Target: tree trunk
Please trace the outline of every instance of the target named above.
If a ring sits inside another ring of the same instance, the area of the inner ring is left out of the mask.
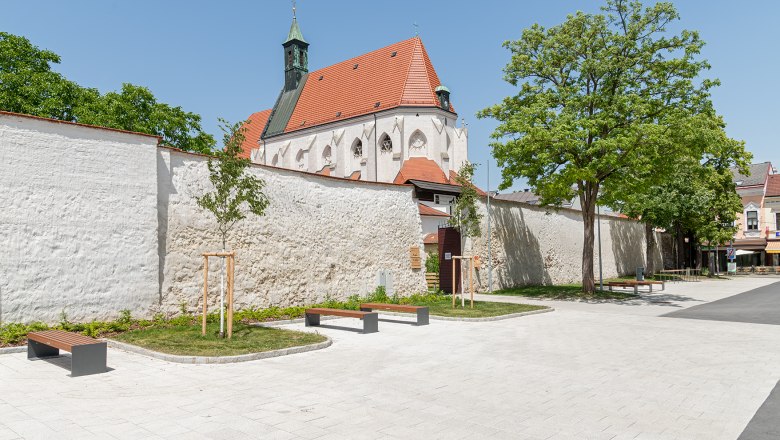
[[[655,259],[654,259],[657,247],[657,244],[655,234],[655,228],[649,223],[645,223],[646,245],[646,272],[647,276],[653,276],[655,271]]]
[[[701,270],[702,268],[702,262],[703,258],[701,245],[698,241],[698,237],[693,237],[692,240],[696,240],[695,246],[695,250],[696,254],[695,255],[696,260],[695,264],[697,270]]]
[[[686,253],[683,230],[681,226],[678,222],[675,226],[675,231],[677,247],[677,269],[681,269],[685,268],[686,264]]]
[[[595,290],[594,261],[594,242],[595,238],[594,229],[594,221],[596,217],[596,203],[598,191],[598,186],[590,183],[584,183],[584,190],[580,196],[584,228],[584,235],[582,259],[582,279],[583,291],[587,294],[593,294]]]

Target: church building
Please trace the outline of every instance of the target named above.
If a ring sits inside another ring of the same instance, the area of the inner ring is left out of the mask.
[[[456,127],[457,114],[450,100],[450,91],[440,80],[419,37],[415,37],[318,70],[310,71],[308,64],[309,43],[305,39],[294,16],[283,50],[284,83],[273,108],[254,113],[249,118],[242,154],[255,163],[356,180],[398,183],[428,182],[448,186],[439,188],[437,193],[455,195],[460,191],[454,185],[453,175],[467,159],[468,148],[466,127]],[[429,206],[437,205],[431,192]]]

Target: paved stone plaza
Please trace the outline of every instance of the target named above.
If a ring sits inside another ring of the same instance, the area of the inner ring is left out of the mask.
[[[71,378],[59,361],[28,361],[24,353],[0,355],[0,439],[27,438],[161,438],[216,439],[358,438],[665,439],[737,439],[780,379],[780,326],[662,317],[666,313],[717,300],[779,281],[769,277],[670,285],[666,290],[623,304],[564,302],[540,302],[555,306],[556,312],[500,321],[479,323],[436,321],[426,328],[380,321],[380,333],[368,335],[330,328],[320,329],[335,340],[330,349],[289,356],[230,365],[193,365],[175,364],[109,349],[109,374]],[[357,327],[357,322],[346,319],[326,323]],[[511,297],[510,301],[536,302]]]

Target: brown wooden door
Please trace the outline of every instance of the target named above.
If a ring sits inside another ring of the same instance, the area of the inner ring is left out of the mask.
[[[452,273],[452,269],[453,265],[451,256],[461,256],[460,241],[460,233],[454,228],[450,227],[438,228],[438,244],[440,275],[440,289],[446,293],[452,294],[453,290]],[[456,291],[460,286],[460,265],[456,263]]]

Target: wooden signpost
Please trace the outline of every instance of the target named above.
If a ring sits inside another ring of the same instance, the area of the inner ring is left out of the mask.
[[[204,269],[203,280],[204,284],[203,291],[203,306],[202,329],[202,335],[206,336],[206,325],[208,293],[208,285],[209,257],[217,257],[226,258],[227,284],[227,338],[232,339],[233,313],[234,273],[235,252],[213,252],[211,253],[203,253],[204,263]]]

